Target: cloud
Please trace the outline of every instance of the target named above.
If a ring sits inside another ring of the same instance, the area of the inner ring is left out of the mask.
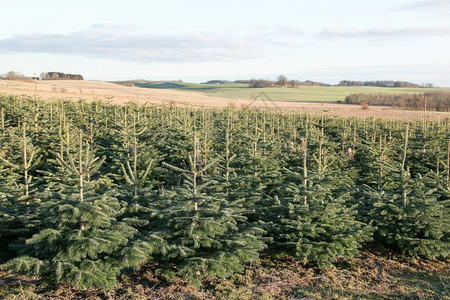
[[[258,24],[254,24],[254,25],[246,27],[238,27],[239,30],[245,30],[254,32],[258,32],[262,34],[270,34],[270,35],[274,34],[278,36],[290,37],[295,36],[300,36],[306,34],[303,30],[296,27],[284,26],[269,26]]]
[[[259,44],[257,39],[252,38],[247,40],[245,36],[239,36],[221,33],[207,32],[200,32],[184,34],[149,33],[141,34],[136,32],[137,27],[112,24],[97,24],[84,31],[73,32],[68,34],[58,34],[36,33],[28,35],[16,35],[6,38],[0,39],[0,51],[5,54],[16,53],[39,53],[73,55],[98,58],[98,57],[147,63],[160,62],[178,63],[189,62],[228,61],[236,61],[261,57],[265,54],[264,48]]]
[[[410,4],[399,6],[389,10],[391,12],[414,12],[423,14],[427,17],[430,18],[430,17],[434,18],[436,17],[448,19],[450,16],[450,1],[446,0],[427,0],[421,1],[414,2]]]
[[[425,1],[420,1],[416,2],[406,5],[400,7],[400,9],[415,10],[429,9],[430,10],[438,10],[440,11],[444,9],[450,9],[450,1],[446,0],[427,0]]]
[[[128,24],[124,24],[104,23],[99,23],[91,26],[91,29],[93,29],[117,31],[127,32],[128,31],[134,31],[140,27],[134,25]]]
[[[434,26],[432,27],[397,28],[385,28],[363,29],[350,29],[328,28],[321,31],[317,36],[318,38],[325,39],[366,39],[370,40],[389,39],[396,39],[425,37],[450,35],[450,26]]]

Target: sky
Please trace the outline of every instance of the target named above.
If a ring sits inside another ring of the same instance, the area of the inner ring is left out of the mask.
[[[161,1],[143,0],[116,1],[94,0],[60,1],[54,0],[22,0],[0,2],[0,72],[17,71],[29,76],[54,71],[83,75],[87,80],[116,80],[137,79],[160,80],[182,80],[186,82],[201,82],[214,79],[275,79],[281,74],[291,79],[320,81],[335,84],[342,80],[399,80],[417,83],[432,83],[437,86],[450,87],[450,0],[386,0],[368,1],[346,0],[286,0],[282,1],[264,0],[227,1],[199,0],[182,1],[178,0]]]

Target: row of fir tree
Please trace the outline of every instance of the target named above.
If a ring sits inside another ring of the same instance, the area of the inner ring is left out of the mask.
[[[362,247],[382,249],[394,255],[416,258],[440,259],[449,257],[450,241],[450,119],[406,121],[340,118],[330,116],[325,111],[316,116],[296,113],[227,109],[204,109],[166,105],[144,105],[133,102],[120,106],[100,101],[37,100],[25,97],[0,95],[0,252],[1,268],[11,273],[35,276],[49,284],[69,284],[80,289],[98,288],[106,290],[115,287],[121,272],[136,270],[145,265],[166,278],[183,277],[195,286],[204,278],[226,277],[242,270],[246,263],[257,260],[260,255],[289,255],[304,263],[326,268],[338,260],[357,255]]]

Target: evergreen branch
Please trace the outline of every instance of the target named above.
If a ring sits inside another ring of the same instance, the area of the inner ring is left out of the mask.
[[[20,166],[12,163],[0,156],[0,160],[7,164],[9,166],[13,168],[21,169],[20,168]]]
[[[68,168],[66,169],[72,170],[71,166],[66,163],[62,158],[60,154],[61,153],[56,153],[57,159],[57,160],[62,166]]]
[[[141,136],[147,129],[147,127],[144,127],[140,132],[136,133],[136,136]]]
[[[182,169],[178,167],[172,165],[165,162],[164,162],[161,164],[175,171],[183,173],[189,173],[189,171],[187,170]]]
[[[41,154],[35,161],[32,165],[30,165],[28,169],[32,169],[33,168],[39,164],[43,156]]]
[[[126,182],[131,185],[133,185],[133,182],[128,175],[128,174],[123,164],[121,164],[122,169],[125,177]]]
[[[33,159],[35,154],[35,150],[33,149],[29,159],[28,161],[24,161],[24,167],[27,171],[28,170],[31,168],[29,167]]]
[[[94,156],[90,154],[90,146],[89,142],[86,142],[85,157],[85,163],[83,169],[86,167],[90,166],[94,161],[93,160]],[[79,142],[81,143],[80,148],[82,145],[82,140]],[[80,149],[80,153],[81,155],[81,151]],[[84,171],[83,174],[85,174]],[[81,160],[81,157],[80,158]]]
[[[71,168],[66,164],[68,167],[68,169],[75,173],[76,175],[81,176],[80,172],[75,164],[75,162],[73,158],[72,154],[70,154],[69,149],[66,149],[67,155],[69,159],[70,165],[71,163],[72,168]]]
[[[96,166],[94,166],[91,168],[88,167],[84,173],[83,171],[83,175],[92,174],[96,173],[106,160],[106,156],[103,156],[101,160],[101,161],[98,162]],[[94,161],[95,161],[99,158],[97,157]]]
[[[233,154],[229,159],[228,157],[229,162],[232,162],[237,156],[237,154]]]
[[[200,173],[203,173],[204,172],[211,167],[219,162],[222,158],[223,157],[217,157],[210,162],[202,169],[198,172]]]
[[[153,161],[151,158],[144,173],[140,180],[140,182],[143,182],[147,176],[153,163]]]
[[[132,183],[133,185],[136,180],[135,175],[128,160],[126,161],[128,172],[130,173],[128,173],[131,177],[132,181],[131,185]]]
[[[283,167],[283,171],[284,170],[291,174],[292,175],[299,176],[299,173],[296,172],[289,169],[285,167]]]
[[[318,164],[319,162],[319,160],[315,154],[312,155],[314,159]]]
[[[191,168],[190,172],[193,173],[199,174],[198,173],[200,172],[197,172],[197,166],[196,162],[194,163],[192,156],[190,156],[188,157],[189,161],[189,164]]]

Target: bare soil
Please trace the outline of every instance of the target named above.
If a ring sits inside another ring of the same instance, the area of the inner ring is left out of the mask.
[[[424,112],[398,110],[387,107],[376,107],[372,106],[364,109],[359,105],[353,105],[334,103],[323,103],[291,102],[278,101],[274,102],[255,101],[247,99],[226,98],[210,96],[197,92],[188,92],[165,89],[151,89],[118,85],[113,83],[100,81],[57,80],[35,81],[16,81],[2,80],[0,84],[0,93],[19,95],[35,96],[42,99],[60,98],[76,100],[84,99],[88,101],[101,100],[117,104],[124,104],[130,101],[135,101],[169,105],[189,105],[209,108],[214,107],[218,108],[233,107],[240,109],[250,107],[264,109],[276,109],[284,111],[318,113],[325,108],[329,114],[344,117],[377,118],[402,120],[407,119],[420,119],[424,118]],[[427,112],[426,118],[436,120],[450,117],[450,113]]]

